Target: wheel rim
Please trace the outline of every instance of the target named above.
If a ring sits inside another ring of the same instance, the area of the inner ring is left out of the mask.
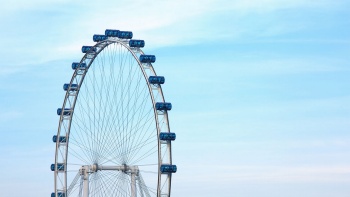
[[[148,81],[148,76],[157,76],[151,63],[141,63],[138,58],[143,52],[138,48],[133,48],[126,44],[126,40],[110,38],[95,45],[96,52],[85,54],[80,63],[85,63],[86,67],[82,69],[76,68],[69,86],[76,84],[78,88],[74,91],[67,91],[62,109],[70,109],[70,114],[61,114],[57,136],[66,136],[67,141],[63,143],[57,140],[56,147],[55,165],[64,164],[65,168],[63,172],[55,170],[55,194],[64,193],[68,196],[81,196],[83,179],[81,175],[82,166],[101,166],[128,166],[128,169],[137,166],[139,172],[137,176],[138,180],[135,185],[138,196],[146,195],[155,196],[170,196],[171,174],[162,174],[159,170],[160,164],[165,163],[171,164],[171,143],[162,143],[158,137],[161,131],[170,132],[167,112],[159,113],[154,107],[156,102],[164,102],[164,97],[160,86],[153,86]],[[89,171],[89,196],[132,196],[130,184],[132,177],[131,171]]]

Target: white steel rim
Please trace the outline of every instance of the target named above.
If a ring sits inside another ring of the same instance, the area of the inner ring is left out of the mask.
[[[171,174],[161,174],[159,169],[161,164],[172,164],[171,141],[165,142],[160,141],[158,137],[160,132],[170,132],[168,117],[167,112],[158,112],[154,107],[156,102],[165,102],[164,96],[160,85],[156,86],[153,85],[148,82],[148,76],[157,76],[151,63],[141,63],[138,58],[140,55],[144,54],[141,49],[129,47],[128,40],[126,40],[115,38],[108,38],[107,40],[99,42],[95,45],[96,52],[92,53],[86,53],[80,62],[81,63],[86,63],[86,69],[76,69],[74,72],[69,85],[78,84],[78,91],[67,91],[63,104],[62,109],[72,109],[70,115],[61,114],[58,129],[57,136],[67,136],[67,143],[62,143],[58,139],[56,143],[55,162],[55,166],[63,162],[65,168],[63,172],[55,171],[55,192],[57,197],[59,192],[65,193],[68,196],[75,196],[70,194],[72,191],[72,183],[69,181],[74,181],[70,175],[70,168],[72,164],[69,161],[72,156],[69,147],[72,136],[71,131],[74,126],[75,117],[73,115],[77,113],[76,108],[79,93],[88,72],[90,68],[103,52],[103,50],[108,49],[109,46],[119,46],[129,53],[127,54],[133,57],[133,61],[138,65],[138,69],[142,72],[143,78],[143,82],[147,87],[148,91],[148,95],[152,103],[153,112],[151,112],[154,118],[156,141],[156,172],[152,171],[157,175],[156,185],[149,186],[146,181],[145,185],[149,191],[150,196],[170,196],[171,186]],[[126,192],[110,193],[111,195],[124,196],[131,196],[131,192],[124,191]],[[89,192],[89,196],[109,195],[107,193],[101,194],[95,191],[95,194]],[[130,180],[133,177],[124,171],[125,177],[123,178],[130,176]],[[142,189],[139,180],[139,193]],[[95,163],[86,163],[86,165],[92,165]],[[80,191],[81,189],[75,188],[75,194],[77,189]],[[143,165],[137,167],[142,169]],[[144,172],[140,171],[144,177]],[[123,188],[117,188],[117,190],[121,190]],[[112,162],[104,162],[108,164]],[[114,176],[112,174],[109,179]],[[142,193],[137,195],[143,195]]]

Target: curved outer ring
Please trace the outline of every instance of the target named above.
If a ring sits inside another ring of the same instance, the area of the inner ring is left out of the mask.
[[[61,136],[62,125],[64,121],[68,121],[68,127],[66,130],[66,137],[67,141],[65,147],[65,155],[63,163],[65,167],[64,170],[64,187],[63,189],[64,193],[67,193],[67,164],[68,152],[69,138],[71,123],[77,98],[79,93],[79,90],[87,72],[94,60],[101,51],[106,47],[111,44],[115,43],[120,44],[126,48],[133,56],[137,62],[143,74],[149,90],[150,95],[152,100],[157,130],[158,142],[158,177],[157,192],[157,196],[160,197],[162,192],[161,189],[161,178],[160,165],[162,164],[161,151],[161,143],[159,137],[160,130],[158,117],[159,115],[155,107],[156,102],[154,98],[153,91],[154,90],[149,82],[147,77],[148,77],[144,67],[135,53],[144,54],[142,50],[138,48],[132,48],[127,44],[129,40],[125,40],[113,38],[108,38],[108,39],[97,43],[93,47],[97,49],[95,53],[86,53],[81,60],[80,64],[84,62],[89,61],[86,68],[81,70],[77,68],[74,72],[70,82],[70,87],[74,82],[75,80],[79,81],[78,85],[78,89],[73,93],[68,90],[66,92],[65,98],[63,103],[62,108],[63,109],[67,108],[67,104],[70,109],[73,109],[69,116],[63,116],[64,109],[62,111],[60,117],[58,129],[57,136]],[[59,163],[58,159],[60,144],[59,140],[56,141],[55,162],[55,167]],[[170,140],[167,144],[169,155],[169,164],[172,164],[172,158],[171,143]],[[55,170],[54,180],[56,197],[58,197],[57,194],[58,190],[57,185],[57,177],[59,172]],[[171,174],[168,174],[167,183],[168,181],[168,189],[167,193],[169,197],[170,197],[171,187]],[[163,114],[166,122],[168,132],[170,132],[170,128],[167,111]],[[156,91],[158,91],[161,96],[162,102],[165,102],[165,100],[161,86],[159,85]],[[154,75],[157,76],[152,64],[148,63],[147,68],[149,68]]]

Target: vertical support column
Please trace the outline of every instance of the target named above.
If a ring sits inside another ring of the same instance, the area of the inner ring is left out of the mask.
[[[139,197],[144,197],[144,193],[143,195],[144,192],[142,188],[143,183],[142,182],[140,177],[140,173],[137,178],[138,179],[139,189],[140,192],[139,192],[141,196]]]
[[[82,171],[83,181],[84,179],[83,184],[83,197],[88,197],[89,195],[89,179],[88,166],[83,166]]]
[[[135,172],[131,172],[131,197],[136,197],[136,177],[135,179],[136,173]]]

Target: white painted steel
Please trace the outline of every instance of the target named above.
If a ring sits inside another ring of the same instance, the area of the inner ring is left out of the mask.
[[[63,109],[60,117],[57,136],[66,136],[67,141],[66,143],[62,143],[57,140],[56,145],[55,160],[55,164],[60,163],[65,163],[65,169],[63,172],[57,171],[54,172],[54,180],[56,197],[58,192],[63,192],[70,196],[72,190],[74,193],[74,186],[70,187],[69,193],[66,186],[78,181],[69,176],[70,169],[76,164],[68,162],[70,158],[74,157],[73,152],[69,152],[69,141],[72,136],[71,132],[74,121],[73,115],[76,107],[79,93],[85,78],[88,73],[94,72],[93,67],[95,59],[99,60],[99,55],[110,46],[115,46],[119,47],[133,57],[133,61],[137,64],[142,73],[144,80],[142,83],[146,84],[149,93],[149,97],[152,101],[155,124],[156,129],[155,133],[158,137],[160,132],[170,132],[170,129],[167,111],[160,113],[154,107],[156,102],[165,102],[164,96],[160,85],[155,85],[149,84],[148,79],[149,76],[156,76],[156,74],[152,64],[141,63],[138,58],[140,54],[144,54],[142,50],[138,48],[130,48],[128,45],[128,40],[126,40],[115,38],[107,38],[109,39],[95,44],[96,52],[85,54],[79,63],[86,63],[87,67],[82,69],[77,69],[75,70],[71,79],[70,84],[78,84],[78,91],[67,91],[63,104],[62,109],[68,108],[72,109],[72,113],[65,117]],[[171,174],[161,174],[159,168],[162,163],[172,164],[171,143],[170,141],[166,143],[162,142],[157,137],[156,141],[155,152],[157,152],[156,171],[154,171],[158,176],[158,180],[156,181],[156,185],[146,185],[139,173],[138,177],[135,173],[131,173],[130,179],[134,179],[131,182],[131,189],[130,196],[136,196],[136,180],[138,180],[139,192],[141,196],[146,195],[147,197],[152,196],[170,196],[171,184]],[[89,194],[89,196],[94,196],[89,189],[89,185],[93,184],[89,180],[93,174],[95,176],[93,180],[100,178],[91,171],[104,170],[118,170],[123,171],[124,166],[129,166],[129,170],[134,171],[130,168],[134,166],[126,164],[113,166],[108,166],[98,163],[93,162],[91,163],[84,163],[82,164],[89,167],[90,175],[84,176],[84,189],[83,194]],[[148,164],[145,164],[134,167],[140,167],[140,172]],[[153,188],[155,189],[151,195],[149,190]],[[119,66],[121,62],[117,62],[115,66]],[[132,151],[132,146],[128,148]],[[92,170],[95,166],[97,169]],[[102,89],[105,87],[98,87]]]
[[[135,179],[136,174],[135,173],[131,173],[131,197],[136,197],[136,177]]]
[[[83,197],[88,197],[89,195],[89,167],[87,166],[83,166],[81,170],[83,181]]]

